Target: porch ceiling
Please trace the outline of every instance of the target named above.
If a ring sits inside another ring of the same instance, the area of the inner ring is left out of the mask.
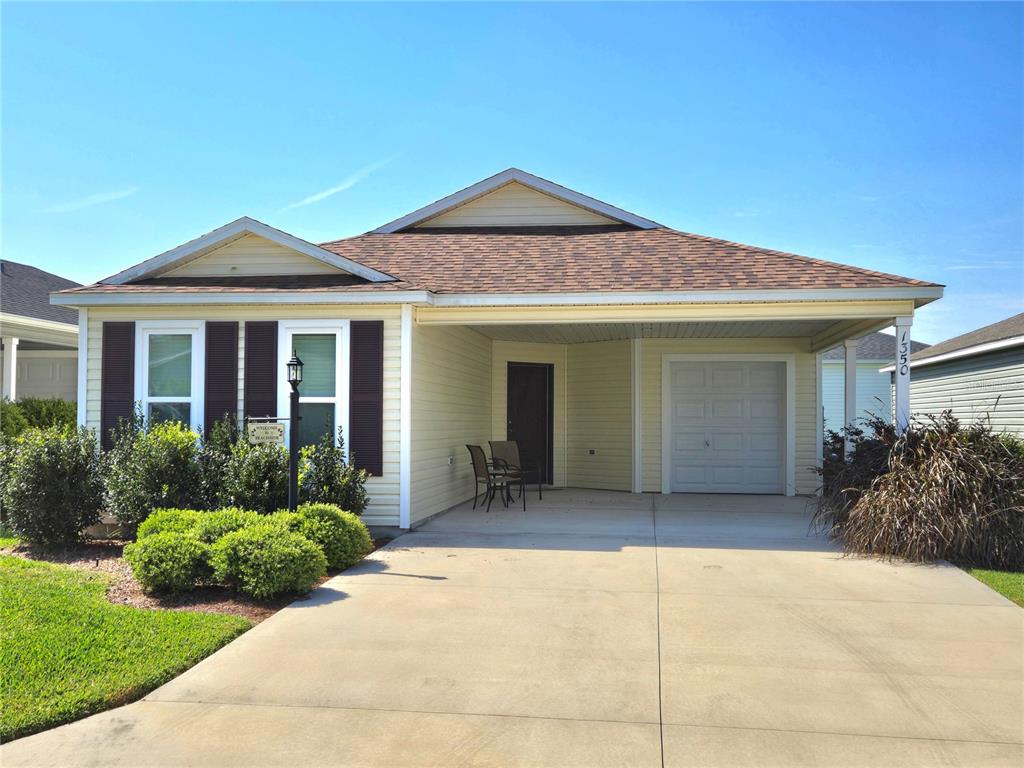
[[[516,325],[472,325],[474,329],[495,340],[543,343],[579,343],[640,338],[750,338],[816,337],[837,325],[834,320],[801,320],[767,321],[760,320],[736,322],[651,322],[540,324]]]

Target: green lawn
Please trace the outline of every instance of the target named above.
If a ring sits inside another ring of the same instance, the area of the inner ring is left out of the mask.
[[[1024,607],[1024,572],[999,571],[969,568],[968,573],[1020,606]]]
[[[14,533],[4,526],[0,524],[0,549],[7,549],[16,546],[20,540]]]
[[[217,614],[164,610],[146,610],[110,604],[104,597],[110,577],[104,574],[90,574],[67,567],[0,555],[0,723],[0,741],[40,731],[138,698],[191,666],[252,626],[245,618]]]

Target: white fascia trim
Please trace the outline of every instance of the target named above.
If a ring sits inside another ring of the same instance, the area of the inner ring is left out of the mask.
[[[555,198],[613,219],[644,229],[662,228],[660,224],[516,168],[510,168],[443,198],[373,230],[371,234],[390,234],[419,223],[464,204],[511,182],[516,182]]]
[[[1007,348],[1024,345],[1024,336],[1018,336],[976,345],[922,359],[915,360],[912,355],[910,365],[911,369],[922,367],[950,360],[974,356]],[[894,372],[895,368],[895,363],[880,369],[880,373]]]
[[[0,326],[8,324],[29,328],[66,333],[72,336],[77,335],[79,331],[78,326],[73,324],[56,321],[47,320],[33,317],[0,312]],[[57,303],[51,300],[51,304]]]
[[[135,292],[114,293],[105,291],[96,293],[57,294],[51,297],[51,304],[74,306],[160,305],[289,304],[391,304],[400,303],[431,304],[431,293],[424,291],[364,292],[277,292],[271,293],[249,292],[234,292],[228,293],[206,292],[142,293]]]
[[[391,276],[367,267],[249,217],[242,217],[198,238],[192,240],[100,281],[105,284],[119,285],[159,274],[186,263],[194,257],[246,234],[251,234],[259,236],[308,256],[331,266],[373,282],[385,282],[395,280]]]

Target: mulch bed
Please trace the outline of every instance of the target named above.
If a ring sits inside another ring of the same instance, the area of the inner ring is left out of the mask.
[[[285,596],[268,600],[257,600],[225,587],[216,586],[202,587],[190,592],[172,595],[147,595],[134,579],[129,564],[122,558],[122,550],[127,541],[111,539],[92,541],[62,550],[49,550],[28,545],[19,545],[2,552],[23,558],[67,565],[83,571],[102,572],[113,576],[114,580],[107,592],[107,598],[112,603],[147,609],[185,610],[226,614],[245,617],[254,623],[259,623],[301,597]],[[392,539],[386,538],[374,539],[374,550],[379,549]],[[333,572],[316,583],[318,587],[338,572]]]

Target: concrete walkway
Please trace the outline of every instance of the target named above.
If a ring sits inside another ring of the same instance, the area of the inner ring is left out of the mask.
[[[487,515],[461,507],[395,542],[139,702],[0,748],[2,766],[447,766],[947,766],[1022,765],[1023,611],[955,568],[896,565],[840,556],[808,530],[806,500],[753,496],[644,496],[580,491],[548,491],[542,504],[530,493],[530,511],[494,509]]]

